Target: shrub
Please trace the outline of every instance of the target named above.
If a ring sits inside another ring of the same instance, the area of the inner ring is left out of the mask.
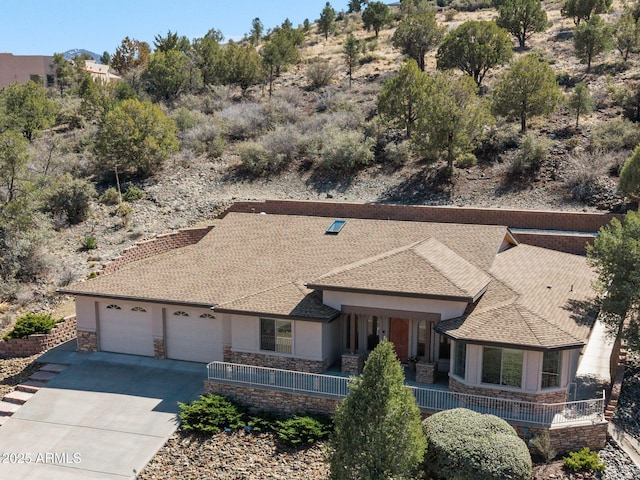
[[[99,198],[99,202],[105,205],[117,205],[120,201],[120,197],[117,190],[113,187],[109,187],[108,189],[104,191],[102,195]]]
[[[292,446],[306,446],[328,437],[330,430],[330,420],[317,416],[294,416],[286,420],[275,422],[275,432],[280,440]]]
[[[563,457],[563,467],[572,472],[582,471],[583,472],[602,472],[605,470],[606,464],[602,462],[595,451],[591,451],[587,446],[576,452],[571,452],[567,457]]]
[[[277,127],[260,138],[259,142],[276,164],[282,165],[295,159],[305,148],[302,136],[294,125],[282,125]]]
[[[594,128],[590,140],[589,150],[594,151],[611,151],[632,150],[640,141],[640,130],[628,120],[618,117],[602,122],[598,127]]]
[[[84,238],[82,242],[82,249],[86,251],[96,249],[97,247],[97,242],[94,236],[89,235]]]
[[[225,428],[229,428],[236,429],[244,426],[244,413],[240,406],[229,400],[217,395],[201,395],[198,399],[188,404],[179,402],[180,416],[182,429],[186,431],[192,431],[204,433],[216,433]]]
[[[82,179],[74,179],[67,173],[56,182],[46,201],[46,210],[55,215],[64,216],[69,224],[77,224],[87,219],[90,210],[91,200],[97,195],[93,184],[86,180]]]
[[[543,430],[540,434],[531,439],[530,444],[536,453],[542,457],[545,463],[549,463],[556,457],[557,453],[555,449],[553,448],[548,430]]]
[[[183,137],[183,145],[200,155],[205,154],[210,158],[218,158],[224,153],[225,143],[220,133],[220,129],[212,123],[206,123],[194,127],[185,133]]]
[[[247,425],[253,432],[258,433],[266,432],[275,430],[277,421],[280,421],[280,417],[276,414],[272,412],[266,411],[259,411],[255,416],[250,416],[248,422],[247,420]]]
[[[493,480],[508,478],[514,480],[528,480],[532,472],[532,462],[526,445],[517,435],[514,429],[505,421],[493,415],[484,415],[462,408],[458,408],[437,413],[424,420],[423,424],[427,438],[427,453],[425,457],[425,467],[432,476],[439,478],[455,478],[459,480]]]
[[[197,121],[189,110],[183,106],[174,112],[173,117],[176,123],[177,128],[180,132],[184,132],[192,128],[196,125]]]
[[[515,175],[539,170],[543,162],[547,159],[549,150],[549,145],[547,140],[536,136],[532,134],[528,134],[521,143],[520,148],[511,165],[511,173]]]
[[[258,103],[242,103],[228,107],[216,114],[224,127],[227,136],[232,140],[244,140],[258,136],[267,129],[268,124],[268,120]]]
[[[346,172],[348,173],[353,172],[372,163],[374,159],[373,149],[375,142],[372,138],[367,138],[363,133],[352,130],[338,130],[334,128],[329,128],[325,130],[324,137],[319,153],[321,160],[321,168],[328,170]]]
[[[58,323],[62,321],[62,319],[54,319],[48,314],[42,314],[30,313],[18,318],[12,330],[3,335],[5,339],[15,338],[26,338],[30,335],[35,334],[46,334]]]
[[[391,164],[392,166],[399,167],[408,163],[412,157],[412,151],[410,142],[406,140],[399,142],[390,142],[385,146],[384,155],[385,162]]]
[[[237,146],[237,152],[240,157],[243,170],[252,175],[259,176],[265,175],[277,169],[277,165],[270,161],[269,154],[261,144],[256,142],[243,142]]]
[[[128,202],[132,202],[143,199],[146,195],[144,191],[134,185],[129,185],[126,191],[122,197],[124,201]]]
[[[114,214],[122,219],[123,226],[128,228],[131,219],[135,212],[134,208],[130,204],[126,202],[121,202],[115,210]]]
[[[323,60],[318,60],[310,63],[306,70],[306,76],[309,81],[309,88],[313,90],[328,86],[332,82],[335,75],[335,70],[330,62]]]
[[[472,153],[468,152],[460,155],[456,158],[456,163],[457,167],[463,169],[471,167],[477,164],[477,157]]]

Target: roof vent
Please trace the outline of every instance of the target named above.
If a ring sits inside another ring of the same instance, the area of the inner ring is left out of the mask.
[[[346,223],[346,220],[334,220],[333,222],[325,232],[325,234],[333,235],[337,235],[342,229]]]

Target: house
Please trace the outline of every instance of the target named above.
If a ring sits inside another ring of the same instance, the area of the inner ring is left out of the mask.
[[[53,58],[52,56],[43,56],[39,55],[27,56],[14,55],[10,53],[0,53],[0,88],[16,83],[26,83],[33,81],[43,86],[52,86],[54,83],[54,71],[51,65]]]
[[[103,83],[110,83],[118,81],[122,79],[121,77],[115,74],[110,71],[109,65],[101,64],[93,60],[85,60],[84,70],[89,73],[93,80],[99,81]]]
[[[593,295],[591,284],[595,277],[584,257],[519,243],[517,237],[505,226],[273,214],[230,212],[196,237],[192,244],[140,258],[107,273],[60,290],[76,297],[79,348],[202,362],[215,362],[325,375],[340,366],[343,373],[358,374],[368,353],[384,337],[393,342],[402,363],[417,359],[416,382],[426,387],[441,379],[451,393],[550,404],[566,402],[581,352],[595,319],[585,307]]]

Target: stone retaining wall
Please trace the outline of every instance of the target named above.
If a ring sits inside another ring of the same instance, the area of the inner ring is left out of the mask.
[[[71,340],[76,337],[76,315],[66,317],[62,322],[55,325],[49,333],[45,334],[35,334],[23,339],[9,339],[0,341],[0,357],[25,357],[37,354],[45,351],[67,341]]]
[[[319,361],[299,358],[281,355],[272,355],[249,352],[240,352],[234,351],[228,346],[224,346],[223,359],[225,362],[256,366],[289,370],[311,373],[323,373],[327,368],[326,361]]]
[[[126,265],[130,263],[164,253],[168,251],[197,243],[213,228],[213,225],[201,228],[182,229],[176,232],[159,235],[152,239],[139,242],[123,250],[120,256],[116,257],[110,262],[104,264],[100,274],[106,274],[114,272]]]

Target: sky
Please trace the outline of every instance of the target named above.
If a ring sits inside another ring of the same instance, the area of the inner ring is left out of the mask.
[[[2,0],[0,11],[0,51],[17,55],[51,55],[73,49],[85,49],[101,55],[105,51],[112,54],[126,36],[149,43],[153,49],[153,38],[159,34],[165,37],[169,29],[190,39],[204,36],[212,28],[222,31],[226,39],[239,39],[250,30],[252,20],[258,16],[266,29],[273,28],[289,18],[295,27],[307,18],[312,22],[317,19],[327,0],[237,0],[233,1],[213,0],[57,0]],[[336,11],[347,10],[348,0],[335,0],[331,4]]]

